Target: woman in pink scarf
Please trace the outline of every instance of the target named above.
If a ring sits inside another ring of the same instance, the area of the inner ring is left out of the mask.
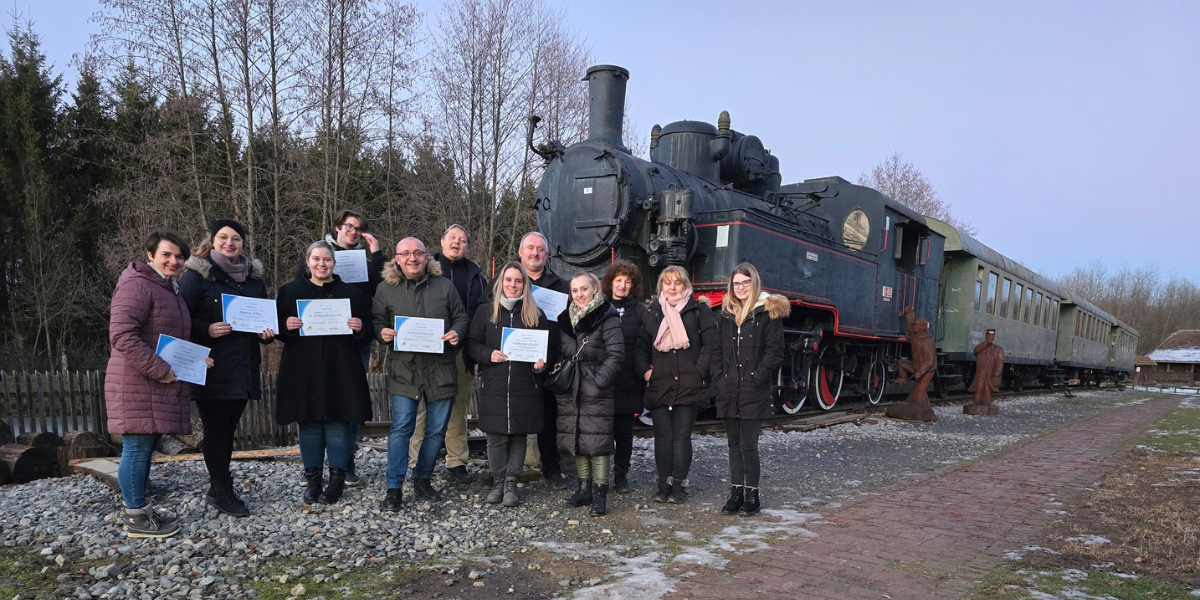
[[[677,265],[663,270],[658,279],[658,296],[649,306],[639,339],[635,367],[648,383],[644,397],[645,407],[650,409],[655,431],[655,457],[658,476],[658,488],[654,500],[660,502],[682,503],[687,500],[686,485],[692,459],[691,433],[698,413],[710,406],[708,385],[711,374],[715,373],[720,354],[715,323],[706,299],[698,300],[693,297],[691,283],[685,270]]]

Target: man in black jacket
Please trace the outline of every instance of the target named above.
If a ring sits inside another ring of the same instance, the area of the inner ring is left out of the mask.
[[[441,251],[430,256],[440,264],[442,277],[450,280],[467,312],[468,323],[481,303],[486,300],[486,280],[478,264],[465,257],[469,242],[469,236],[464,226],[454,223],[444,233],[440,242]],[[459,369],[460,373],[460,383],[445,434],[446,462],[447,474],[458,483],[469,483],[471,478],[466,469],[466,463],[469,458],[466,415],[475,367],[464,354],[460,353]],[[415,468],[419,450],[424,438],[425,407],[423,403],[418,410],[414,433],[410,441],[410,468]]]
[[[527,233],[523,236],[518,251],[520,261],[534,285],[568,295],[570,291],[569,281],[560,277],[548,267],[549,254],[547,241],[544,235],[536,231]],[[537,436],[538,446],[542,463],[543,476],[555,489],[566,489],[567,483],[563,476],[560,462],[561,458],[557,445],[557,401],[553,393],[543,389],[545,417],[544,430]],[[546,314],[552,329],[550,336],[558,336],[556,321],[558,315]]]

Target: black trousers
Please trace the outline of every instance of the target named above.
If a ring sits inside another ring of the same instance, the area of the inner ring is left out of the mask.
[[[727,435],[730,471],[730,484],[735,485],[742,485],[752,488],[759,488],[761,465],[758,444],[763,420],[728,418],[725,421]]]
[[[233,449],[233,440],[237,425],[248,403],[248,400],[203,400],[195,402],[202,421],[204,437],[202,444],[203,455],[212,483],[232,483],[232,476],[230,470],[231,456]]]
[[[674,407],[662,407],[650,410],[655,434],[655,459],[659,479],[670,477],[679,482],[686,480],[689,472],[693,454],[691,435],[698,413],[697,409],[689,406],[676,406]]]
[[[635,415],[622,413],[614,415],[614,433],[615,451],[613,461],[613,472],[617,475],[628,475],[631,465],[633,430]]]
[[[543,389],[544,425],[542,432],[537,435],[537,442],[542,464],[543,476],[563,473],[560,462],[561,458],[557,442],[557,400],[554,394]]]

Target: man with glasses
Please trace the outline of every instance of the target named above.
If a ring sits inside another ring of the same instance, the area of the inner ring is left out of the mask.
[[[466,310],[468,325],[478,306],[486,300],[485,293],[487,282],[478,264],[466,257],[469,239],[466,229],[458,224],[452,224],[443,234],[440,244],[441,250],[431,256],[441,266],[442,276],[452,282]],[[460,385],[450,416],[445,436],[446,458],[447,475],[459,484],[471,483],[472,479],[466,468],[469,455],[467,424],[467,411],[475,365],[467,358],[466,353],[460,353],[461,374],[466,376],[459,380]],[[419,449],[424,439],[423,431],[426,414],[423,405],[418,411],[415,430],[409,445],[410,468],[415,468]]]
[[[387,264],[373,300],[373,319],[379,342],[391,345],[396,336],[394,317],[415,317],[441,319],[444,326],[442,353],[393,351],[389,353],[386,368],[391,405],[392,423],[388,439],[387,492],[380,509],[387,511],[399,511],[402,501],[402,490],[409,464],[409,443],[414,430],[418,407],[424,404],[426,411],[425,435],[417,455],[417,461],[413,474],[413,489],[420,499],[437,502],[443,499],[440,493],[432,488],[429,479],[443,442],[457,387],[456,358],[467,331],[466,312],[452,282],[440,276],[442,271],[438,261],[431,261],[421,240],[409,237],[398,242],[394,261]]]

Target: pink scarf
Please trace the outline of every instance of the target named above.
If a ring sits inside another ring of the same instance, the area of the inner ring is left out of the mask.
[[[685,306],[693,291],[689,288],[673,306],[664,294],[660,293],[658,301],[664,316],[654,341],[654,346],[658,351],[665,352],[673,350],[684,349],[690,347],[690,342],[680,315],[680,309]]]

